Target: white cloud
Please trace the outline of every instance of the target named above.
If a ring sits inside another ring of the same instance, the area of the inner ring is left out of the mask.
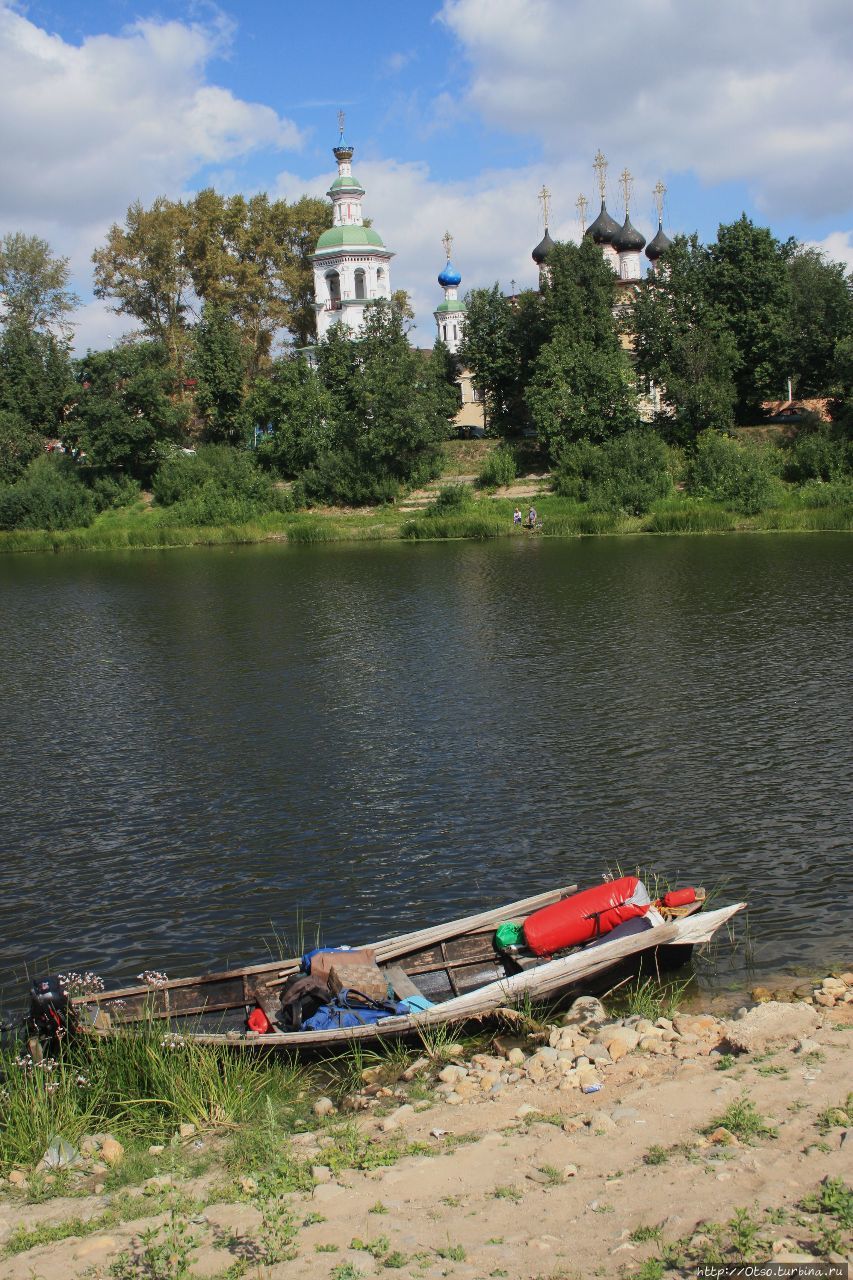
[[[604,7],[596,0],[446,0],[440,17],[461,43],[470,71],[467,100],[491,125],[539,138],[552,157],[570,152],[592,156],[597,147],[653,172],[694,172],[703,182],[747,181],[759,206],[769,211],[832,216],[849,209],[853,172],[853,6],[840,0],[714,0],[612,0]]]
[[[228,44],[229,25],[218,20],[209,25],[139,20],[117,36],[91,35],[75,46],[46,31],[0,0],[0,233],[19,229],[45,237],[57,252],[70,256],[79,292],[87,293],[92,279],[89,258],[111,223],[122,218],[133,199],[149,202],[159,194],[179,196],[202,165],[233,161],[259,149],[298,149],[303,139],[297,127],[268,106],[245,101],[206,80],[207,63]],[[79,319],[78,346],[97,340],[96,305]]]
[[[831,233],[822,240],[808,242],[808,247],[815,248],[822,251],[830,261],[843,263],[849,273],[853,273],[853,231],[836,231]]]

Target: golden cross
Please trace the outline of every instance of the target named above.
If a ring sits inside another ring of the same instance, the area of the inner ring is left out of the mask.
[[[542,214],[545,230],[549,225],[549,217],[551,193],[543,184],[538,196],[540,202],[542,207]]]
[[[659,222],[662,224],[664,197],[668,190],[660,178],[653,189],[658,217]]]
[[[596,172],[598,184],[601,200],[604,201],[606,197],[606,184],[608,163],[599,148],[594,160],[593,167]]]
[[[339,127],[339,131],[340,139],[342,140],[344,135],[345,113],[342,109],[338,111],[337,115]]]
[[[453,238],[448,230],[446,231],[442,239],[442,241],[447,261],[450,261],[453,243]]]
[[[576,202],[582,237],[586,229],[586,215],[589,202],[582,192],[578,197]]]
[[[626,218],[628,217],[630,201],[633,185],[633,178],[626,167],[620,176],[620,183],[622,187],[624,197],[625,211]]]

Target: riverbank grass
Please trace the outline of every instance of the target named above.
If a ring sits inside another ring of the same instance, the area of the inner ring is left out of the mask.
[[[449,484],[424,513],[411,514],[392,504],[373,508],[317,508],[295,512],[271,511],[244,523],[194,525],[177,522],[171,510],[138,500],[130,506],[105,510],[86,528],[63,530],[19,529],[0,533],[0,552],[42,552],[152,549],[200,545],[234,545],[281,541],[299,545],[352,541],[405,540],[409,541],[484,540],[499,538],[581,537],[640,534],[689,534],[758,531],[850,531],[853,527],[853,505],[841,492],[824,493],[822,489],[786,490],[776,506],[747,517],[711,501],[678,493],[656,502],[648,513],[639,517],[620,510],[599,510],[586,503],[544,492],[534,499],[543,528],[532,532],[513,524],[514,499],[488,496],[463,483]]]

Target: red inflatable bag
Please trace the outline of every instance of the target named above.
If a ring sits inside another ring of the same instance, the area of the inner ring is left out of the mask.
[[[590,888],[535,912],[525,920],[524,933],[527,945],[536,955],[548,955],[569,947],[582,944],[609,932],[619,924],[645,914],[651,905],[647,889],[637,877],[629,876]]]
[[[662,903],[665,907],[672,908],[691,904],[696,901],[696,890],[692,887],[680,889],[667,892],[662,899]]]

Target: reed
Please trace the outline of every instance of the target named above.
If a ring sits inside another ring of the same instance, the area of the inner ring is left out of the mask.
[[[262,1055],[246,1055],[184,1039],[153,1023],[103,1040],[81,1040],[67,1046],[58,1059],[35,1065],[26,1054],[4,1051],[0,1057],[4,1088],[0,1104],[0,1167],[38,1162],[55,1134],[75,1144],[86,1133],[108,1130],[124,1140],[161,1140],[172,1135],[183,1121],[205,1128],[235,1125],[251,1119],[259,1109],[264,1092],[270,1088],[291,1095],[299,1088],[300,1072],[286,1059],[265,1060]]]

